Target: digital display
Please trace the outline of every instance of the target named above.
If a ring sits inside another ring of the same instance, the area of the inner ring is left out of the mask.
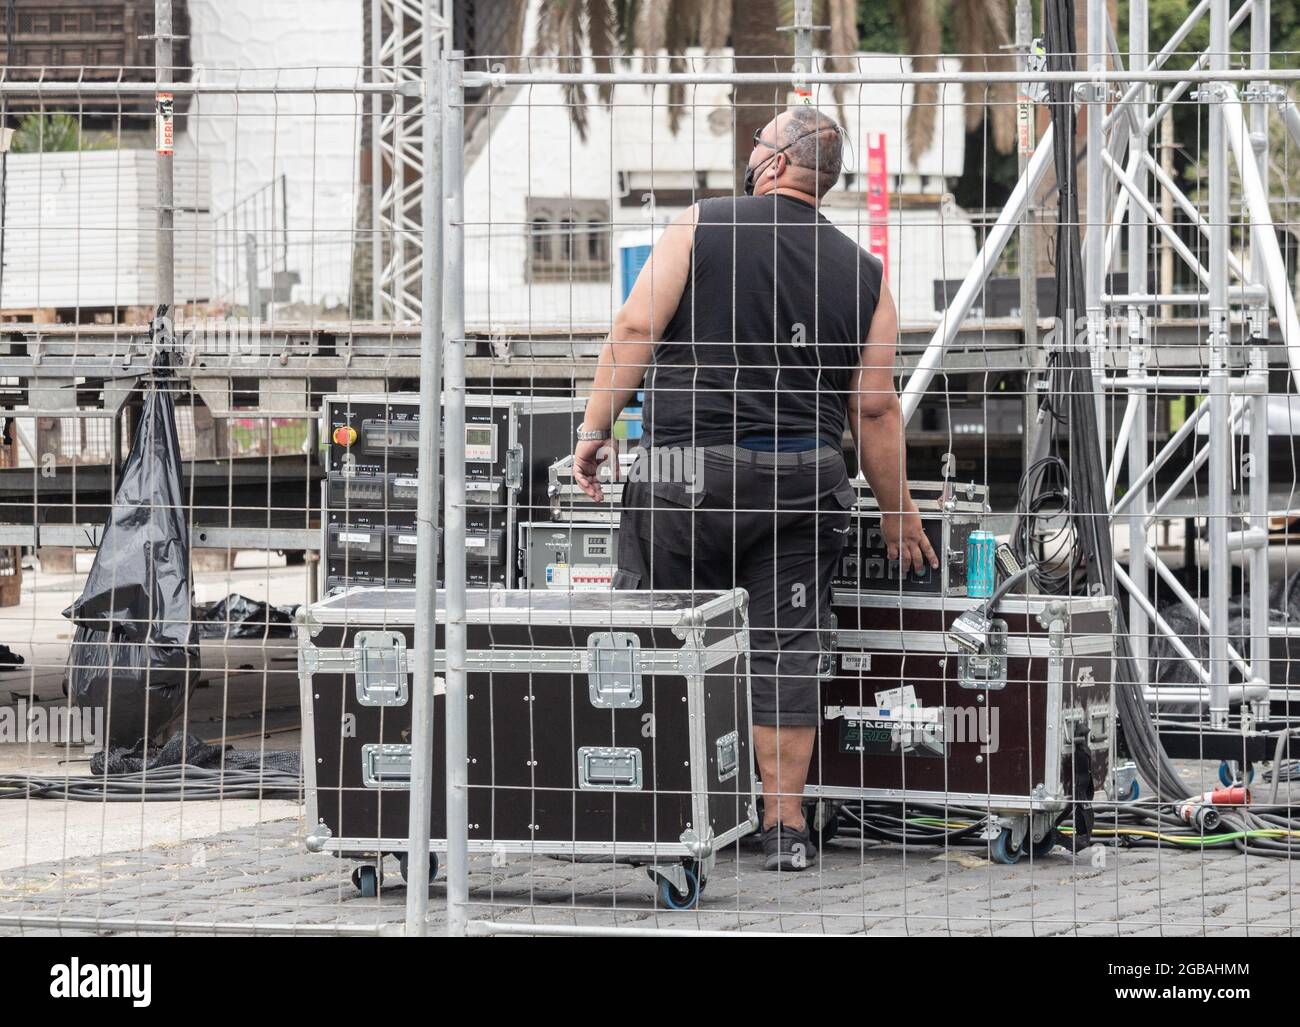
[[[476,462],[491,462],[496,458],[495,447],[496,428],[492,425],[466,425],[465,432],[465,460]]]

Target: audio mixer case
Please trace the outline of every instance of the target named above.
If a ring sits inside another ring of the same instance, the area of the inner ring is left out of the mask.
[[[1013,863],[1023,851],[1045,852],[1054,841],[1053,827],[1072,803],[1089,803],[1104,785],[1115,742],[1113,693],[1114,599],[1106,598],[1007,595],[994,611],[990,645],[974,656],[962,652],[947,635],[955,618],[984,601],[960,596],[869,593],[836,589],[832,598],[836,622],[829,672],[820,683],[821,723],[807,788],[810,799],[888,800],[970,807],[994,815],[987,831],[997,860]]]
[[[578,855],[646,864],[669,905],[693,904],[720,849],[756,827],[750,728],[745,592],[572,592],[476,589],[467,592],[469,847],[472,852]],[[298,625],[309,849],[374,861],[358,873],[374,875],[382,854],[407,852],[415,592],[408,589],[354,588],[305,608]],[[435,595],[436,637],[432,834],[431,850],[445,852],[444,592]]]
[[[414,586],[416,497],[418,474],[419,395],[393,394],[326,396],[322,412],[326,479],[323,485],[322,535],[325,592],[366,585]],[[517,523],[550,514],[548,467],[562,454],[571,453],[576,425],[580,422],[584,403],[579,399],[470,394],[465,397],[466,465],[466,578],[471,587],[514,586]],[[439,578],[443,562],[443,488],[446,474],[445,457],[438,488]],[[349,427],[357,431],[356,441],[347,447],[334,441],[334,430]]]

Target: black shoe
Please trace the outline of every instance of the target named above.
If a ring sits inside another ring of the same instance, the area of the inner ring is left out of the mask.
[[[796,830],[779,823],[762,832],[762,839],[766,870],[800,871],[808,868],[817,856],[817,850],[811,839],[808,829]]]

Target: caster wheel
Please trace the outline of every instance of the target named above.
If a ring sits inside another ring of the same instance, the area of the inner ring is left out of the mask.
[[[1021,848],[1011,848],[1011,833],[1009,829],[1004,829],[990,845],[990,855],[992,860],[997,863],[1007,865],[1013,865],[1019,861],[1023,853]]]
[[[1234,787],[1243,783],[1247,785],[1253,783],[1255,774],[1253,766],[1249,768],[1244,776],[1244,780],[1237,776],[1237,766],[1235,761],[1220,761],[1218,774],[1221,784],[1226,788]]]
[[[657,892],[659,903],[669,909],[682,911],[694,909],[698,904],[702,889],[699,883],[696,870],[691,867],[686,867],[687,889],[685,893],[680,892],[669,879],[661,877],[657,878]]]
[[[1027,850],[1032,859],[1036,861],[1042,859],[1048,855],[1058,842],[1056,829],[1052,829],[1039,842],[1031,842],[1028,834],[1022,844],[1022,851]]]
[[[378,894],[380,878],[378,867],[371,865],[363,865],[355,868],[352,873],[352,882],[363,898],[375,898]]]
[[[818,810],[818,803],[809,803],[804,806],[804,813],[813,843],[820,849],[824,848],[826,843],[837,837],[840,828],[839,803],[826,802],[822,804],[822,817],[825,822],[819,827],[815,826]]]
[[[399,870],[403,881],[409,886],[410,883],[408,873],[408,856],[406,853],[398,854]],[[430,852],[429,857],[428,881],[431,883],[435,880],[439,869],[439,865],[436,853]]]

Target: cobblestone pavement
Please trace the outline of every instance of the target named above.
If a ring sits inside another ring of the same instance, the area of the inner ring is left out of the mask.
[[[471,874],[472,917],[519,924],[605,926],[659,929],[905,934],[1014,935],[1216,934],[1293,935],[1300,920],[1295,887],[1300,865],[1236,853],[1094,847],[1076,855],[1060,847],[1047,857],[1010,866],[989,864],[976,849],[939,850],[836,839],[811,871],[795,874],[765,873],[756,847],[743,843],[720,856],[697,912],[656,909],[653,888],[643,869],[620,865],[562,862],[539,856],[472,857]],[[209,923],[237,932],[319,930],[401,932],[406,894],[393,857],[386,860],[387,876],[378,898],[362,898],[348,880],[354,863],[304,851],[301,820],[267,822],[194,842],[110,855],[34,864],[0,873],[0,934],[81,932],[94,929],[133,933],[130,923],[174,924],[178,930],[203,931]],[[430,919],[435,932],[445,923],[445,887],[441,875],[431,888]]]

